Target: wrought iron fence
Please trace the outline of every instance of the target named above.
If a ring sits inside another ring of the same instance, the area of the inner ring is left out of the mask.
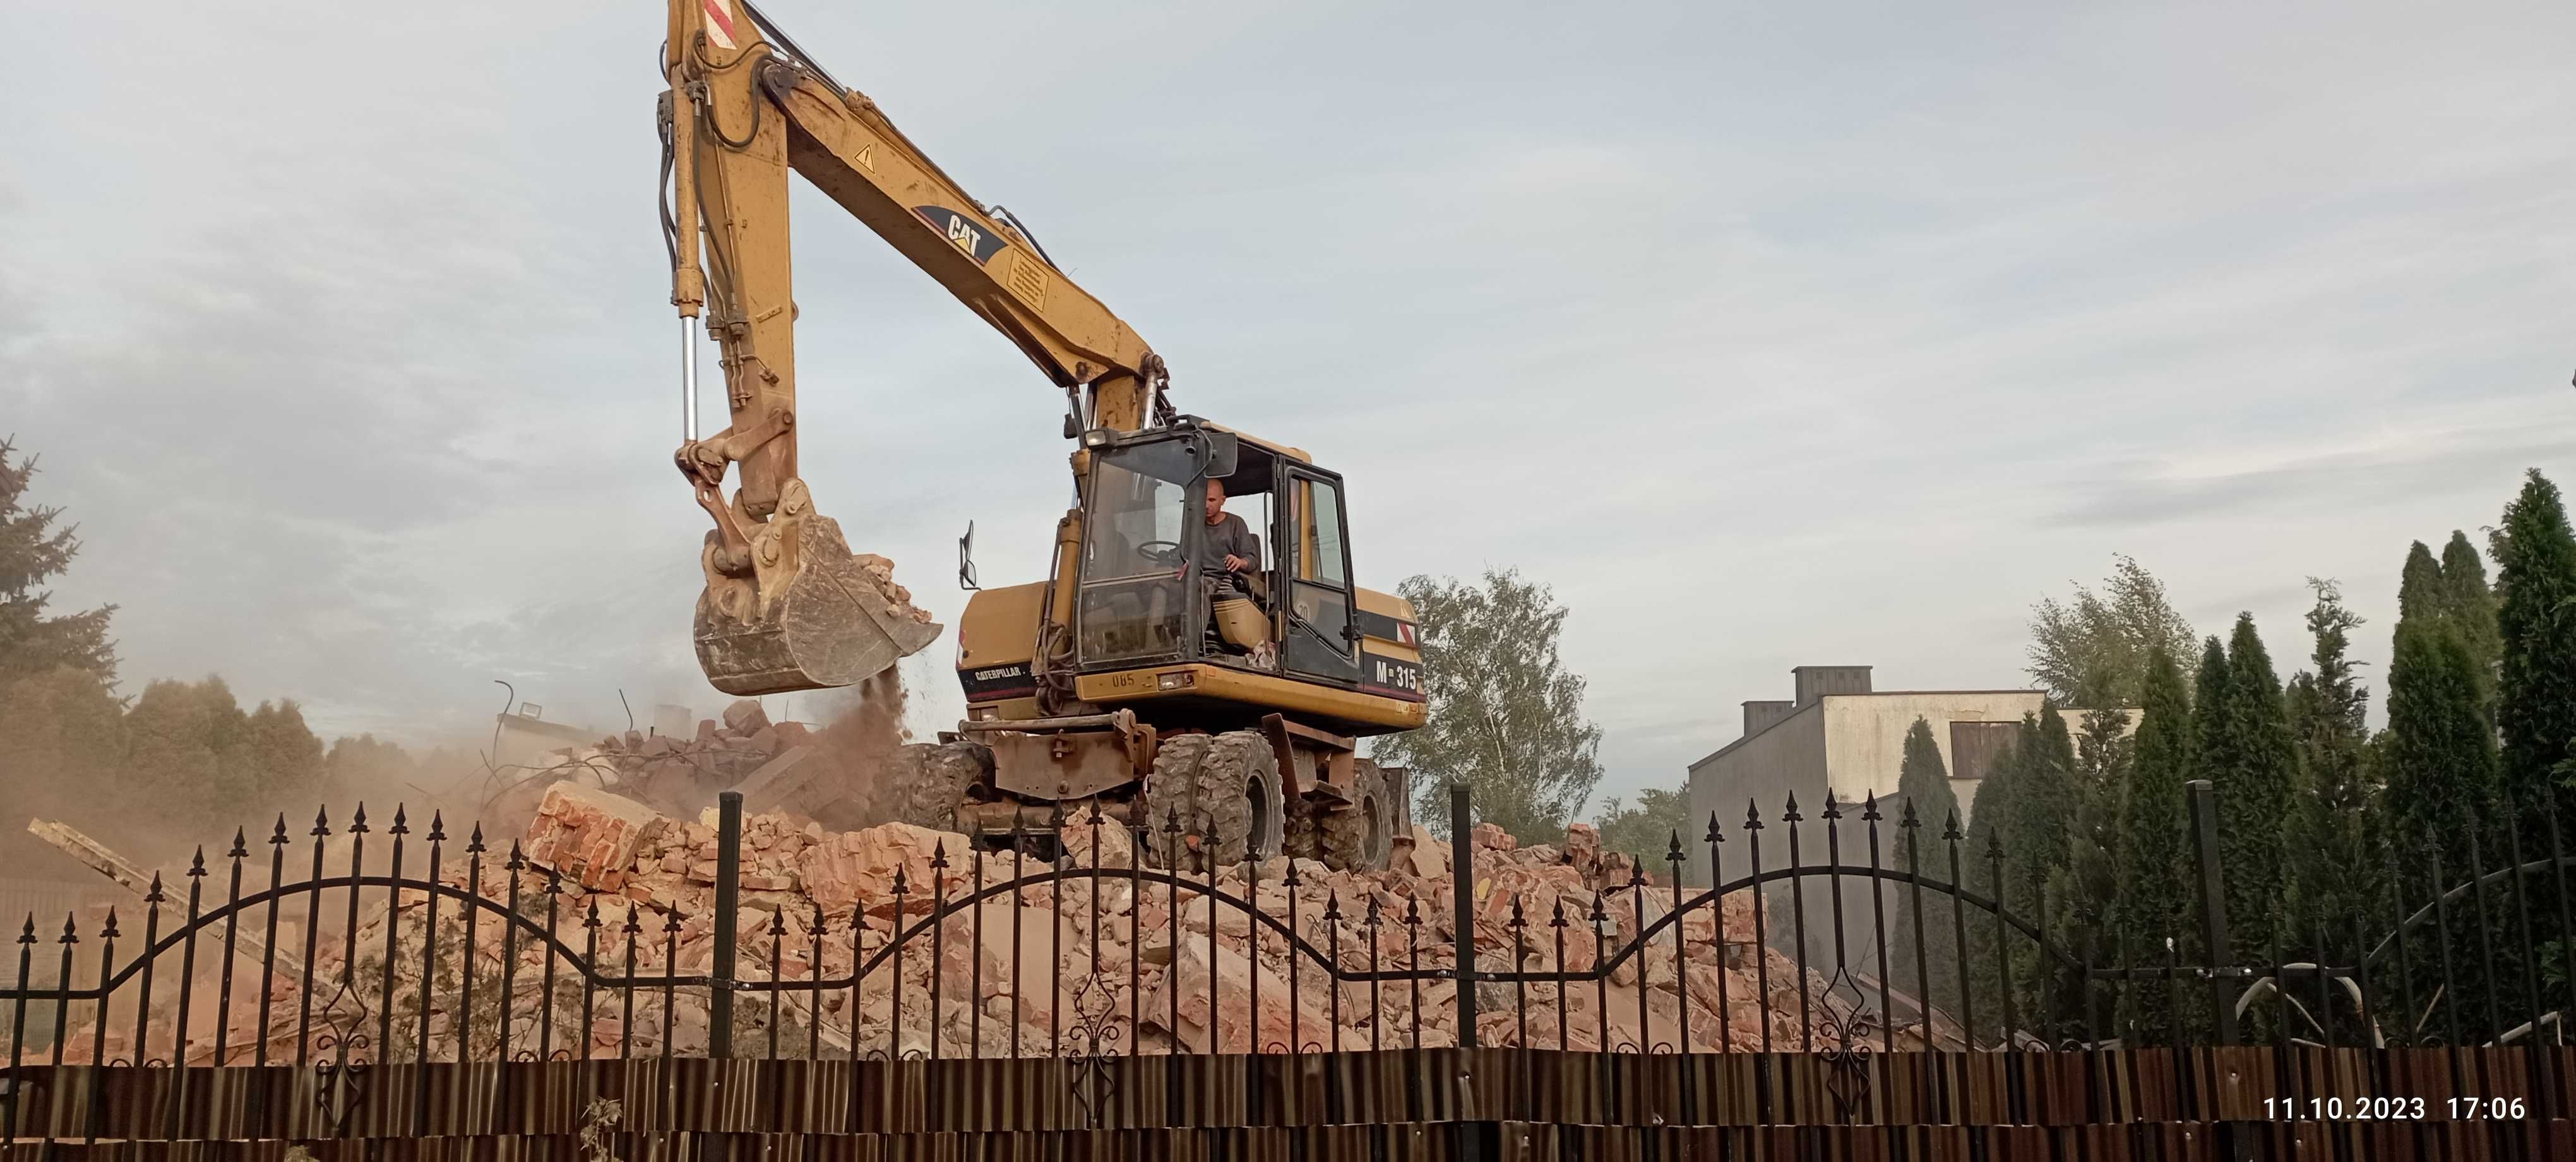
[[[2390,927],[2368,946],[2353,915],[2341,946],[2318,935],[2310,959],[2230,957],[2210,787],[2194,785],[2201,931],[2142,955],[2065,948],[2043,897],[2026,914],[1973,883],[2006,884],[2000,847],[1970,853],[1958,824],[1833,800],[1704,832],[1708,888],[1680,888],[1691,861],[1674,835],[1658,877],[1632,861],[1586,879],[1565,862],[1477,844],[1464,790],[1454,796],[1448,877],[1347,875],[1298,859],[1209,868],[1176,818],[1127,825],[1089,816],[1007,836],[994,852],[933,847],[926,860],[896,859],[886,885],[836,912],[770,883],[744,884],[740,797],[727,795],[716,831],[712,909],[697,915],[585,868],[494,851],[476,826],[458,850],[438,817],[417,837],[399,807],[378,848],[363,808],[337,829],[323,813],[299,841],[281,818],[267,835],[264,883],[246,832],[211,863],[200,851],[177,891],[156,876],[137,916],[112,911],[87,931],[70,915],[46,955],[34,916],[21,927],[3,1138],[19,1137],[21,1111],[44,1102],[43,1134],[98,1133],[112,1066],[285,1066],[309,1076],[300,1098],[258,1097],[250,1117],[280,1118],[299,1099],[342,1127],[355,1107],[395,1096],[428,1122],[433,1063],[730,1058],[879,1061],[1046,1057],[1069,1062],[1070,1095],[1096,1125],[1119,1096],[1122,1057],[1222,1053],[1286,1056],[1497,1047],[1589,1053],[1602,1086],[1628,1075],[1616,1057],[1760,1054],[1745,1095],[1764,1121],[1868,1122],[1891,1108],[1958,1109],[1971,1066],[1908,1068],[1910,1094],[1892,1094],[1886,1058],[2165,1050],[2083,1070],[2090,1086],[2156,1073],[2197,1117],[2217,1095],[2209,1050],[2268,1034],[2280,1093],[2327,1093],[2336,1082],[2295,1051],[2486,1043],[2526,1045],[2539,1117],[2563,1118],[2559,1013],[2543,1004],[2545,949],[2576,946],[2555,826],[2547,858],[2525,860],[2517,836],[2507,864],[2411,897],[2405,868],[2393,864]],[[2520,940],[2499,948],[2490,897],[2510,897]],[[99,943],[94,984],[71,979],[83,939]],[[1788,1053],[1821,1086],[1791,1086],[1770,1059]],[[410,1094],[373,1093],[389,1066],[405,1066]],[[2531,924],[2535,897],[2555,905],[2557,939]],[[175,1127],[185,1085],[166,1090]],[[2186,946],[2218,954],[2188,965]]]

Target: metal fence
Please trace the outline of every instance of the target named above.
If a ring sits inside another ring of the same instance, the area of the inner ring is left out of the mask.
[[[1473,844],[1466,792],[1455,793],[1446,897],[1414,876],[1334,877],[1301,860],[1205,868],[1178,819],[1133,826],[1090,817],[1008,837],[998,853],[934,851],[837,915],[744,877],[740,797],[727,796],[716,829],[711,915],[584,885],[563,867],[492,849],[478,827],[458,847],[439,818],[416,836],[400,810],[380,838],[360,811],[336,831],[325,813],[298,840],[281,818],[256,857],[247,834],[98,927],[22,925],[2,1138],[149,1137],[220,1115],[246,1137],[345,1133],[354,1115],[425,1132],[448,1100],[436,1064],[749,1059],[861,1065],[1045,1058],[1077,1125],[1118,1125],[1141,1057],[1305,1058],[1502,1049],[1549,1052],[1502,1086],[1534,1104],[1562,1099],[1569,1075],[1606,1094],[1649,1084],[1679,1103],[1652,1116],[1702,1120],[1719,1104],[1754,1124],[1957,1123],[1998,1085],[2056,1076],[2055,1097],[2010,1100],[2004,1121],[2075,1092],[2098,1116],[2245,1117],[2245,1067],[2274,1071],[2264,1092],[2284,1119],[2342,1119],[2340,1101],[2424,1090],[2425,1060],[2448,1061],[2450,1096],[2510,1095],[2541,1123],[2570,1117],[2562,1024],[2542,996],[2548,950],[2575,947],[2560,847],[2444,885],[2438,865],[2396,880],[2381,938],[2365,942],[2366,916],[2348,917],[2350,958],[2240,962],[2228,950],[2212,789],[2193,785],[2200,931],[2135,958],[2068,949],[2049,932],[2044,898],[2027,913],[1972,887],[1979,858],[2002,884],[2003,851],[1968,852],[1959,827],[1828,800],[1811,819],[1796,805],[1700,836],[1713,888],[1677,889],[1689,858],[1676,835],[1657,877],[1631,864],[1620,881],[1585,885]],[[1648,1082],[1639,1067],[1669,1057],[1723,1083]],[[991,1070],[955,1074],[970,1109],[979,1085],[1027,1086]],[[90,984],[69,972],[85,941],[98,945]],[[2533,926],[2535,900],[2554,905],[2556,930]],[[2221,950],[2212,964],[2185,964],[2184,947]],[[224,1070],[268,1079],[227,1092]],[[2272,1052],[2221,1059],[2251,1037]],[[2505,916],[2519,917],[2518,941],[2496,942]]]

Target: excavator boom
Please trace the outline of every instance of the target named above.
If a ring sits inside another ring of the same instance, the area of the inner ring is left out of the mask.
[[[787,181],[791,169],[848,211],[1020,348],[1067,397],[1083,428],[1140,429],[1160,403],[1165,377],[1160,360],[1124,322],[1062,273],[1006,213],[976,201],[897,129],[872,100],[833,81],[744,0],[671,0],[664,62],[671,87],[663,100],[663,128],[672,207],[665,222],[687,355],[682,374],[689,423],[676,461],[716,526],[701,555],[707,586],[698,603],[694,637],[702,668],[717,688],[742,695],[858,683],[928,645],[940,632],[891,579],[890,562],[849,552],[836,523],[817,514],[798,469],[795,433],[796,376]],[[703,439],[695,429],[695,327],[699,316],[719,346],[730,426]],[[739,465],[738,487],[729,501],[721,489],[728,465]]]

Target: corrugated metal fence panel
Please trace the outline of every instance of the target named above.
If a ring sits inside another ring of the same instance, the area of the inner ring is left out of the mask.
[[[339,1074],[310,1068],[29,1067],[19,1096],[19,1140],[109,1138],[220,1140],[568,1135],[602,1123],[601,1100],[616,1101],[615,1127],[641,1133],[942,1134],[1499,1122],[1548,1110],[1553,1125],[1756,1126],[2138,1127],[2206,1122],[2322,1125],[2266,1099],[2332,1097],[2423,1098],[2422,1117],[2387,1119],[2404,1125],[2487,1124],[2515,1134],[2525,1125],[2558,1134],[2576,1098],[2565,1079],[2576,1066],[2576,1050],[2549,1048],[2300,1051],[2284,1071],[2268,1046],[2189,1050],[2181,1086],[2167,1050],[1832,1056],[1822,1054],[1642,1055],[1458,1049],[1345,1054],[956,1061],[566,1061],[386,1066]],[[2466,1116],[2449,1100],[2462,1094],[2519,1103],[2517,1116]],[[2560,1137],[2565,1152],[2541,1156],[2576,1157],[2576,1137]]]

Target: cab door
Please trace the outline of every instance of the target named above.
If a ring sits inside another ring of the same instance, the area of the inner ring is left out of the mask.
[[[1337,682],[1356,683],[1361,675],[1342,480],[1336,475],[1301,464],[1283,463],[1275,543],[1281,547],[1282,574],[1286,581],[1282,613],[1281,668],[1289,673]]]

